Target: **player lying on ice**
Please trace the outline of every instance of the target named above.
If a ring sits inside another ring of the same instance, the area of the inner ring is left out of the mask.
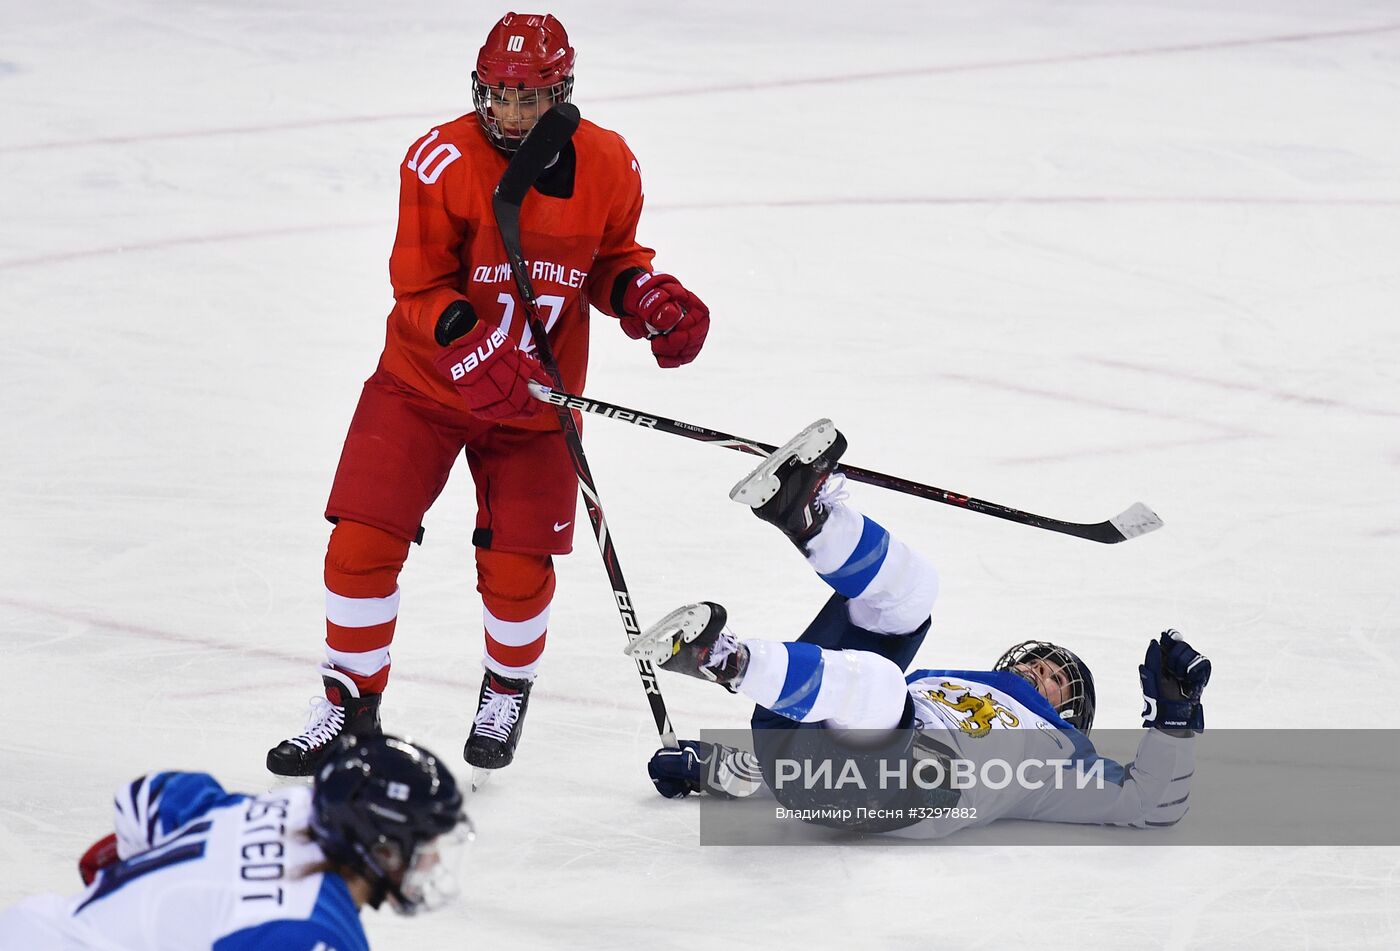
[[[908,828],[908,835],[935,837],[1002,818],[1147,827],[1173,825],[1186,813],[1196,734],[1204,728],[1200,697],[1210,675],[1210,662],[1171,630],[1150,642],[1140,672],[1147,730],[1129,767],[1099,757],[1087,736],[1096,710],[1091,671],[1074,652],[1043,641],[1028,641],[1008,649],[989,670],[907,670],[930,628],[930,610],[939,590],[937,572],[926,560],[846,502],[842,476],[830,477],[847,443],[829,420],[820,420],[790,441],[735,486],[729,495],[784,532],[835,593],[796,642],[737,637],[726,628],[726,609],[711,602],[683,606],[650,628],[626,649],[668,670],[711,681],[755,701],[751,723],[755,754],[690,740],[654,754],[647,768],[659,792],[673,799],[695,792],[729,799],[750,795],[767,786],[789,807],[822,805],[800,782],[793,793],[778,765],[837,750],[868,757],[873,746],[908,763],[923,759],[983,761],[991,749],[1004,760],[1073,761],[1077,770],[1098,763],[1104,780],[1079,789],[1077,782],[1012,783],[1004,788],[912,789],[901,805],[962,806],[930,819],[931,810],[903,809],[870,824],[829,823],[873,832]]]
[[[166,949],[229,951],[367,951],[369,945],[358,915],[365,903],[377,909],[385,899],[401,914],[436,908],[458,895],[454,868],[470,831],[459,790],[449,770],[430,751],[392,736],[342,737],[318,771],[313,786],[292,786],[255,796],[228,793],[207,773],[154,772],[118,789],[115,799],[115,833],[99,841],[83,856],[79,867],[88,889],[76,898],[42,894],[0,914],[0,951]]]

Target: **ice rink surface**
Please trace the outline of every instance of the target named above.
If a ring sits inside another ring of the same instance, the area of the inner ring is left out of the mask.
[[[943,589],[921,665],[974,668],[1028,635],[1070,643],[1097,671],[1100,726],[1134,726],[1140,704],[1135,667],[1150,636],[1175,625],[1215,661],[1206,714],[1213,727],[1400,727],[1394,700],[1400,657],[1400,12],[1390,0],[1289,0],[808,4],[598,2],[553,4],[579,52],[575,99],[585,116],[624,133],[641,161],[648,198],[641,238],[712,307],[713,333],[695,365],[668,372],[596,314],[590,394],[769,442],[829,415],[851,439],[847,461],[1062,519],[1098,522],[1141,498],[1164,517],[1162,532],[1107,547],[860,486],[853,499],[936,561]],[[110,790],[141,771],[174,767],[209,770],[234,789],[264,789],[266,748],[301,728],[321,650],[325,498],[361,382],[375,366],[391,301],[386,273],[403,151],[432,125],[468,111],[474,52],[501,9],[466,3],[6,1],[0,14],[0,656],[5,684],[0,752],[0,907],[36,891],[76,891],[75,857],[109,828]],[[548,649],[517,763],[473,798],[466,903],[415,921],[365,914],[375,949],[833,947],[951,944],[961,948],[1395,948],[1400,942],[1400,852],[1365,848],[1150,848],[1124,829],[1125,847],[700,848],[696,804],[657,798],[643,768],[657,742],[592,539],[583,530],[561,572]],[[825,596],[788,544],[725,497],[752,458],[591,418],[586,446],[642,621],[694,599],[725,602],[740,634],[795,637]],[[472,485],[460,471],[407,564],[385,723],[459,762],[480,675],[481,625],[471,561]],[[662,681],[679,732],[742,725],[748,709],[721,691],[674,677]]]

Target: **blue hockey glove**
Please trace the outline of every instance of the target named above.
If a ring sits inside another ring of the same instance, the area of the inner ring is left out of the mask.
[[[653,754],[648,764],[648,773],[659,793],[667,798],[680,799],[692,792],[705,794],[724,799],[745,798],[763,788],[763,779],[758,762],[752,753],[744,750],[692,740],[681,740],[679,749],[663,748]]]
[[[683,740],[678,748],[665,747],[655,752],[648,763],[648,773],[658,792],[666,798],[680,799],[693,792],[701,792],[705,789],[704,779],[714,749],[711,745],[697,741]]]
[[[1211,662],[1190,646],[1176,630],[1167,630],[1148,646],[1144,662],[1139,668],[1144,700],[1143,725],[1167,731],[1201,731],[1205,728],[1200,698],[1211,674]]]

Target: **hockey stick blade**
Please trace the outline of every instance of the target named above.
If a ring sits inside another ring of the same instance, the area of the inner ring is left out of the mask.
[[[1136,502],[1122,513],[1108,521],[1123,536],[1123,540],[1134,538],[1162,528],[1164,524],[1158,515],[1141,502]]]
[[[572,138],[580,123],[580,112],[572,103],[559,103],[542,115],[510,160],[493,193],[492,206],[522,299],[534,305],[535,297],[529,278],[521,244],[520,219],[521,207],[530,189],[544,171]]]
[[[1163,525],[1162,519],[1139,501],[1113,519],[1096,523],[1076,523],[1045,517],[896,476],[842,463],[836,469],[852,480],[1049,531],[1105,544],[1115,544],[1154,531]],[[588,397],[582,397],[532,383],[529,388],[537,399],[560,407],[602,416],[637,426],[716,445],[723,448],[765,457],[775,451],[775,446]]]

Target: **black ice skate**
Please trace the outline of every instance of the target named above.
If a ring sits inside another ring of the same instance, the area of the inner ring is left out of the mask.
[[[379,718],[380,694],[361,694],[351,678],[335,668],[324,665],[319,668],[323,680],[325,696],[312,699],[311,713],[305,732],[284,741],[267,753],[267,767],[271,773],[283,776],[308,776],[314,774],[340,736],[349,733],[363,735],[381,732]]]
[[[827,518],[828,508],[821,501],[821,491],[847,447],[846,439],[828,419],[820,419],[774,452],[760,465],[731,489],[730,499],[750,506],[756,516],[778,527],[806,555],[806,544],[819,533]]]
[[[647,629],[626,648],[628,656],[641,657],[664,669],[720,684],[733,693],[742,679],[748,665],[748,650],[726,629],[727,613],[724,607],[710,601],[681,607]]]
[[[472,728],[464,748],[464,758],[474,769],[473,788],[479,787],[490,774],[480,772],[498,769],[511,764],[520,738],[533,680],[506,678],[489,670],[484,674]]]

